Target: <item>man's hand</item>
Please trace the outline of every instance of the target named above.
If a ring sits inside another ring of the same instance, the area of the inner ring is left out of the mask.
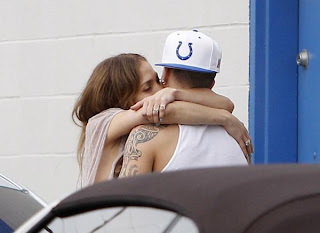
[[[226,123],[223,125],[226,131],[237,141],[241,148],[249,164],[251,164],[251,155],[253,152],[253,147],[251,139],[248,132],[243,123],[236,118],[236,117],[231,114],[227,115]]]

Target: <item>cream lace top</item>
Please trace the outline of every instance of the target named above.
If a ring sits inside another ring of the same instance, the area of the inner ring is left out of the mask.
[[[111,108],[100,113],[90,118],[86,127],[85,149],[84,154],[82,168],[82,174],[80,179],[82,188],[94,183],[95,178],[100,160],[101,158],[109,127],[110,123],[114,116],[124,110],[117,108]],[[123,137],[121,141],[117,158],[114,162],[110,174],[105,174],[108,175],[108,179],[114,178],[115,170],[118,163],[122,159],[123,155],[125,140],[126,142],[126,137]]]

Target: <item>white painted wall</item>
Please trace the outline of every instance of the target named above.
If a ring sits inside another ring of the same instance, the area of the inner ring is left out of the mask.
[[[97,63],[109,56],[124,52],[135,52],[143,54],[153,64],[161,60],[162,49],[166,36],[172,31],[195,28],[217,40],[223,51],[221,73],[217,76],[215,91],[231,98],[235,104],[235,115],[248,126],[249,56],[249,0],[199,0],[195,1],[177,0],[152,1],[148,0],[96,0],[92,1],[82,0],[44,0],[14,1],[0,0],[0,120],[2,124],[0,132],[0,172],[17,182],[26,186],[47,201],[52,201],[75,190],[78,173],[78,169],[75,154],[79,130],[71,121],[71,111],[75,101]],[[161,73],[159,67],[154,68]]]

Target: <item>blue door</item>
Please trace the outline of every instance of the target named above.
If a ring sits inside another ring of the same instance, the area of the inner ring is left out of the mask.
[[[300,56],[298,72],[298,142],[298,162],[303,163],[320,163],[320,0],[299,0],[299,48]]]

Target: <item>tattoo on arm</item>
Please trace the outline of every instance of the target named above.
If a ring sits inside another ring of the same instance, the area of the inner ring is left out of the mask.
[[[159,132],[162,129],[167,126],[165,126],[144,125],[131,132],[128,138],[125,146],[124,153],[123,166],[120,175],[124,177],[129,176],[136,176],[139,171],[139,167],[135,164],[130,164],[131,161],[138,161],[141,156],[142,156],[142,152],[141,151],[137,149],[138,144],[146,142],[152,140]]]

